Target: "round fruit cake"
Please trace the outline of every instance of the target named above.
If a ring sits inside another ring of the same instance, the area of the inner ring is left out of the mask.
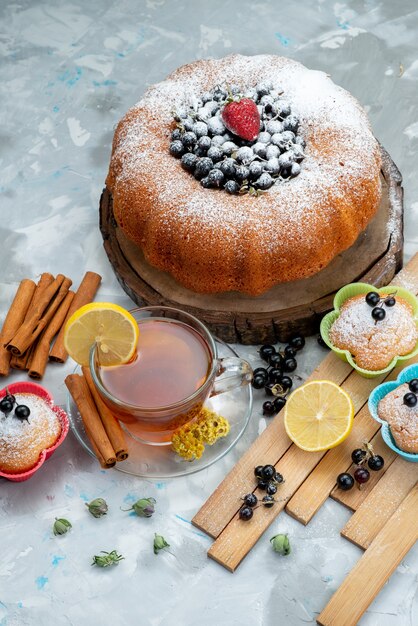
[[[152,266],[168,272],[184,286],[196,292],[207,293],[235,291],[258,295],[278,283],[305,278],[321,270],[339,253],[351,246],[375,214],[381,199],[380,151],[364,110],[348,92],[334,84],[325,73],[311,70],[296,62],[283,57],[262,55],[251,57],[232,55],[218,60],[202,60],[180,67],[164,81],[149,88],[142,99],[130,109],[117,126],[106,184],[112,194],[115,219],[125,235],[139,246]]]

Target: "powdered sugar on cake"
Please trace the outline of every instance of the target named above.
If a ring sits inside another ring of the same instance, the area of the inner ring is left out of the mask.
[[[391,432],[399,448],[407,452],[418,453],[418,404],[414,407],[409,407],[405,405],[403,399],[405,394],[409,392],[408,384],[404,383],[389,393],[379,402],[378,409],[379,418],[386,420],[390,426]]]
[[[116,200],[115,216],[127,235],[143,248],[149,261],[175,274],[185,267],[185,257],[201,246],[205,237],[215,248],[214,257],[205,249],[208,264],[215,267],[220,245],[234,250],[234,255],[244,267],[248,264],[247,253],[258,256],[256,265],[263,263],[264,276],[256,279],[267,287],[273,283],[310,275],[325,266],[336,254],[352,244],[360,231],[364,229],[378,205],[380,197],[380,152],[364,111],[350,94],[337,86],[322,72],[314,71],[284,57],[264,56],[247,57],[233,55],[222,59],[198,62],[178,69],[164,81],[150,88],[139,103],[129,111],[116,132],[111,166],[107,182]],[[305,157],[299,176],[276,184],[261,196],[231,196],[201,187],[168,152],[169,138],[173,125],[173,111],[218,84],[233,83],[245,89],[267,80],[282,93],[300,120],[299,132],[306,141]],[[171,251],[164,261],[149,249],[148,236],[171,239]],[[144,197],[144,188],[153,212],[139,212],[136,221],[121,215],[133,211],[132,198]],[[190,244],[178,252],[180,240]],[[123,196],[125,205],[118,210],[117,205]],[[251,292],[242,280],[242,290]],[[224,272],[228,273],[228,266],[223,262]]]
[[[368,370],[377,370],[385,368],[395,356],[407,354],[413,350],[418,340],[418,333],[417,324],[413,317],[412,310],[407,302],[396,297],[396,306],[389,307],[383,306],[386,314],[384,319],[376,322],[371,315],[372,308],[366,303],[365,294],[348,299],[341,308],[340,314],[330,329],[329,335],[333,345],[341,349],[348,350],[353,356],[358,366]]]

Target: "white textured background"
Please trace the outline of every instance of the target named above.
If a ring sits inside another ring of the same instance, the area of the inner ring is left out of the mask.
[[[418,250],[418,7],[416,0],[335,2],[300,0],[296,2],[233,0],[178,1],[150,0],[55,0],[1,1],[0,6],[0,238],[0,308],[3,317],[20,279],[48,271],[69,274],[77,285],[86,268],[104,275],[98,298],[131,304],[120,288],[104,254],[98,226],[98,203],[107,168],[114,125],[127,109],[138,100],[147,85],[160,80],[174,68],[195,58],[218,57],[232,52],[284,54],[331,74],[334,81],[351,91],[367,108],[375,133],[404,174],[406,257]],[[71,434],[46,467],[26,484],[0,482],[0,626],[81,626],[92,624],[162,626],[198,624],[202,626],[266,626],[311,624],[362,552],[338,535],[350,513],[329,499],[306,529],[282,513],[233,575],[205,557],[211,540],[191,526],[189,520],[265,424],[259,391],[250,427],[236,449],[218,464],[187,479],[153,482],[132,478],[117,472],[101,472]],[[361,621],[361,626],[412,626],[418,623],[418,549],[414,547]],[[119,510],[143,494],[157,498],[157,513],[144,521]],[[116,548],[127,558],[111,571],[90,568],[91,554]],[[64,377],[73,367],[51,367],[44,381],[60,404],[65,402]],[[271,552],[269,537],[284,530],[290,534],[293,553],[284,559]],[[323,354],[312,340],[300,359],[298,374],[306,377]],[[106,497],[111,509],[108,516],[97,521],[86,513],[84,502],[98,496]],[[75,525],[69,536],[52,538],[51,524],[55,516],[68,517]],[[175,555],[152,553],[153,532],[166,536]],[[240,353],[256,365],[256,348],[237,347]]]

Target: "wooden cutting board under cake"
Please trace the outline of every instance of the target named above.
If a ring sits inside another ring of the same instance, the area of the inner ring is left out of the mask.
[[[383,196],[377,215],[351,248],[339,255],[323,270],[310,278],[278,285],[260,296],[254,297],[234,292],[217,294],[197,294],[183,287],[168,274],[152,267],[147,263],[138,247],[128,240],[115,222],[112,209],[112,196],[106,188],[103,192],[100,203],[100,226],[107,255],[121,286],[137,305],[165,305],[182,309],[194,315],[204,322],[215,335],[227,342],[249,344],[273,343],[278,340],[285,341],[296,331],[308,335],[316,332],[322,315],[332,308],[332,302],[336,291],[345,284],[360,281],[367,282],[378,287],[387,285],[402,265],[403,227],[403,194],[401,174],[387,152],[381,146]]]
[[[192,520],[193,524],[212,537],[214,541],[207,554],[232,573],[282,510],[302,523],[307,525],[329,496],[343,504],[354,512],[341,534],[366,551],[316,621],[324,626],[354,626],[418,537],[416,518],[418,514],[418,463],[407,462],[387,448],[380,437],[380,426],[370,415],[367,406],[368,397],[372,389],[385,380],[394,380],[403,367],[395,368],[389,375],[371,379],[362,378],[352,368],[333,353],[329,353],[308,380],[331,380],[348,392],[355,406],[355,416],[353,428],[348,438],[337,447],[328,451],[315,453],[305,452],[292,443],[285,432],[283,416],[279,413],[236,464]],[[261,464],[271,464],[286,478],[277,493],[278,502],[271,508],[260,507],[249,522],[240,521],[238,513],[242,503],[239,496],[253,491],[260,499],[263,495],[255,486],[254,467]],[[385,465],[381,472],[373,472],[370,480],[361,490],[356,489],[346,492],[336,488],[336,476],[349,470],[352,464],[351,451],[365,441],[371,442],[376,453],[384,455]],[[404,287],[418,295],[418,254],[416,254],[402,271],[395,276],[391,284]],[[418,361],[417,356],[407,364]]]

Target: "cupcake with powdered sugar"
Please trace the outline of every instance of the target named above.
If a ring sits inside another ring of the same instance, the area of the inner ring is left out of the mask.
[[[418,339],[418,329],[411,304],[397,294],[396,289],[389,289],[384,293],[373,291],[348,298],[341,306],[340,313],[329,330],[329,337],[333,345],[341,350],[345,350],[349,352],[358,367],[370,371],[377,371],[386,368],[395,357],[409,354],[416,346]]]

